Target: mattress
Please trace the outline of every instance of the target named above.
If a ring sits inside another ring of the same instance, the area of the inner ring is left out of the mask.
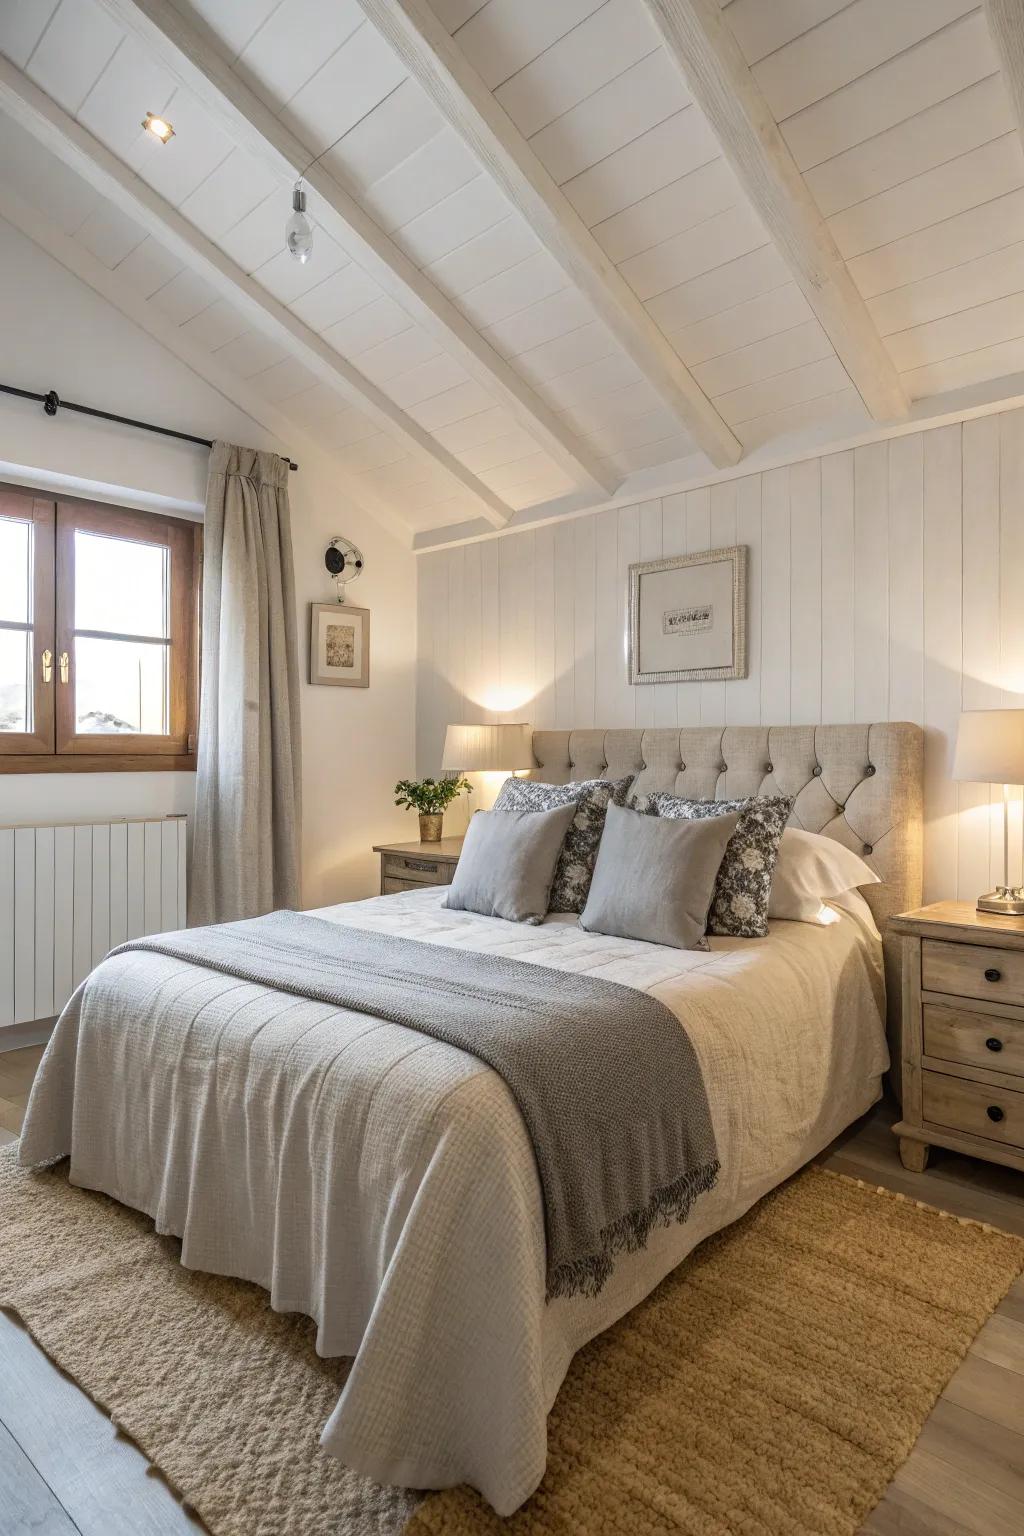
[[[425,1488],[469,1482],[503,1515],[529,1497],[546,1467],[546,1417],[575,1351],[641,1300],[701,1239],[734,1220],[875,1102],[886,1065],[881,945],[863,902],[840,910],[828,926],[775,922],[766,940],[712,939],[708,952],[686,952],[583,932],[570,914],[532,928],[442,908],[444,889],[430,888],[319,911],[326,920],[604,977],[652,992],[685,1023],[704,1073],[722,1166],[717,1187],[698,1200],[686,1224],[657,1229],[644,1252],[622,1256],[601,1295],[546,1302],[543,1215],[532,1147],[502,1079],[475,1058],[399,1025],[279,993],[148,952],[127,953],[101,963],[60,1019],[36,1078],[19,1147],[23,1165],[70,1156],[70,1179],[150,1214],[159,1230],[180,1236],[185,1266],[255,1281],[269,1290],[274,1308],[314,1317],[320,1354],[354,1356],[345,1387],[321,1437],[328,1452],[382,1482]]]

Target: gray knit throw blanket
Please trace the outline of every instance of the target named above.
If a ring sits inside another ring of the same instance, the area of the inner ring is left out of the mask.
[[[542,965],[364,931],[287,910],[265,917],[132,940],[113,953],[142,948],[278,990],[393,1021],[478,1057],[501,1076],[517,1104],[533,1145],[542,1190],[546,1225],[548,1298],[598,1294],[612,1271],[615,1254],[642,1249],[653,1226],[685,1221],[697,1195],[714,1187],[720,1167],[703,1078],[693,1047],[681,1023],[660,1001],[631,987]]]

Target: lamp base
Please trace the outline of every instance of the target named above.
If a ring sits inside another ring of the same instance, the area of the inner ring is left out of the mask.
[[[1024,916],[1024,888],[1011,888],[1000,886],[993,892],[980,896],[977,901],[977,911],[987,913],[1008,916]]]

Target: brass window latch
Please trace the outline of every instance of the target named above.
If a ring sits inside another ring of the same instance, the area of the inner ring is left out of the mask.
[[[62,684],[67,684],[69,680],[69,653],[64,651],[60,654],[59,661],[59,666],[60,680]]]
[[[49,684],[52,680],[52,669],[53,655],[51,649],[46,649],[42,652],[41,659],[41,666],[42,680],[44,684]]]

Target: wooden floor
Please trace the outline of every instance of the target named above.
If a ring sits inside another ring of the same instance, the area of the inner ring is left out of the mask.
[[[142,1456],[62,1373],[52,1366],[11,1316],[0,1311],[0,1536],[195,1536],[204,1528],[188,1515]],[[934,1409],[910,1457],[862,1529],[862,1536],[1021,1536],[1024,1531],[1024,1282],[1018,1282],[985,1327]],[[820,1161],[837,1170],[1024,1236],[1024,1174],[940,1151],[932,1152],[932,1166],[923,1174],[910,1174],[901,1167],[890,1130],[895,1111],[883,1104],[838,1139]],[[18,1130],[40,1049],[28,1048],[0,1055],[0,1143]]]

